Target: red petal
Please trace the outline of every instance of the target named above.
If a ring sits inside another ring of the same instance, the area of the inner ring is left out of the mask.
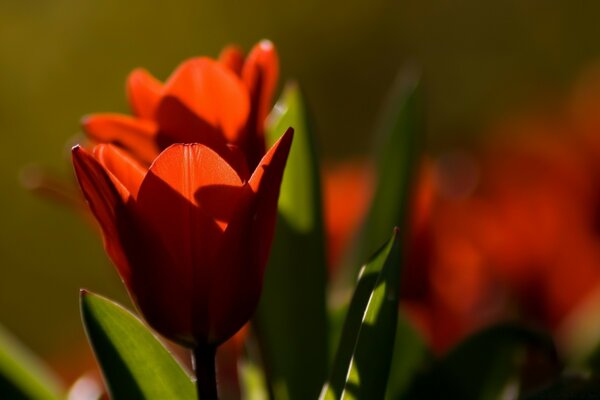
[[[158,122],[161,127],[161,131],[157,137],[157,141],[161,148],[166,148],[177,143],[196,143],[204,145],[210,148],[217,153],[233,167],[245,181],[249,175],[245,154],[236,146],[227,143],[221,133],[196,116],[193,112],[178,99],[170,96],[166,96],[161,103],[157,112]]]
[[[239,210],[229,224],[220,243],[217,255],[219,269],[212,279],[211,296],[214,300],[211,304],[211,326],[214,327],[210,341],[216,344],[232,335],[251,317],[257,305],[262,287],[264,271],[274,232],[279,188],[293,134],[290,128],[265,156],[246,187],[256,195],[241,198]]]
[[[222,157],[230,164],[230,166],[236,170],[243,181],[247,181],[250,176],[250,171],[248,170],[248,166],[246,157],[243,151],[237,145],[228,144],[227,147],[229,151],[226,157]]]
[[[122,247],[117,224],[125,206],[121,197],[105,170],[95,158],[81,147],[75,146],[72,150],[72,157],[76,175],[84,196],[101,227],[106,251],[116,266],[123,280],[128,283],[130,276],[130,268]]]
[[[177,98],[206,123],[222,132],[228,142],[237,143],[241,141],[249,112],[250,106],[247,90],[244,84],[233,72],[216,61],[206,58],[196,58],[183,63],[173,74],[165,85],[164,95]]]
[[[150,168],[149,174],[155,177],[168,186],[170,190],[187,202],[189,208],[200,208],[205,213],[222,222],[227,222],[235,208],[238,199],[232,195],[242,187],[244,182],[238,172],[217,153],[210,148],[200,144],[176,144],[163,151]],[[144,180],[140,189],[139,196],[139,204],[154,201],[159,193],[150,194],[153,188]]]
[[[109,144],[101,144],[94,147],[93,151],[96,158],[105,169],[110,172],[111,178],[115,184],[115,179],[126,188],[128,193],[133,199],[137,198],[139,188],[146,173],[146,169],[139,164],[136,160],[130,157],[127,153],[113,145]]]
[[[154,112],[161,97],[162,87],[162,83],[152,76],[150,73],[143,69],[137,69],[131,72],[127,80],[127,92],[130,105],[134,114],[140,118],[151,119],[154,117]]]
[[[145,314],[152,313],[148,320],[156,327],[174,325],[179,326],[179,331],[190,331],[193,319],[196,333],[194,337],[209,335],[209,306],[213,274],[221,265],[215,257],[226,221],[235,210],[241,191],[245,189],[242,181],[235,171],[217,154],[207,147],[199,144],[176,144],[165,150],[155,161],[141,185],[134,211],[145,233],[144,245],[136,254],[145,269],[133,278],[139,302]]]
[[[254,149],[252,151],[257,152],[257,158],[255,162],[264,154],[264,127],[266,118],[271,108],[274,91],[277,83],[279,71],[279,65],[278,58],[274,45],[269,41],[263,40],[253,48],[247,58],[242,71],[242,77],[250,93],[251,105],[251,114],[248,123],[248,128],[249,132],[254,132],[254,137],[250,137],[251,145]]]
[[[254,312],[258,303],[263,282],[264,267],[255,255],[257,250],[254,246],[253,234],[254,212],[254,197],[249,190],[236,216],[230,223],[224,233],[217,252],[218,268],[213,275],[211,287],[209,287],[211,300],[209,311],[210,318],[211,334],[207,339],[209,343],[218,344],[232,335],[242,327],[250,318]]]
[[[157,110],[157,121],[160,127],[160,131],[157,140],[161,148],[166,148],[173,144],[180,143],[199,143],[210,147],[221,154],[226,153],[227,146],[227,142],[218,129],[208,123],[197,115],[177,97],[167,95],[162,100]]]
[[[259,164],[256,168],[249,181],[250,186],[255,193],[259,194],[268,187],[270,192],[277,192],[280,185],[288,154],[292,143],[294,130],[290,127],[262,158]]]
[[[249,181],[249,185],[257,197],[256,204],[255,222],[254,232],[252,236],[255,241],[254,247],[258,253],[258,264],[264,267],[268,258],[269,253],[274,232],[277,213],[277,205],[282,178],[293,137],[293,129],[289,127],[282,137],[276,142],[262,159]]]
[[[138,119],[123,115],[115,114],[97,114],[91,116],[85,117],[82,122],[82,126],[84,130],[91,139],[100,143],[112,143],[124,148],[143,163],[149,164],[158,155],[159,149],[156,142],[157,134],[157,129],[156,124],[150,121]]]
[[[236,46],[226,46],[220,54],[218,60],[219,62],[227,67],[237,75],[241,77],[241,72],[243,67],[244,61],[244,55],[240,48]]]

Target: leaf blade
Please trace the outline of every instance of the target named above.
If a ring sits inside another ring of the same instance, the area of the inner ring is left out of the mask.
[[[385,399],[400,399],[408,392],[411,383],[419,373],[432,359],[432,355],[425,340],[413,326],[405,313],[400,309],[397,324],[394,345],[388,383],[386,391]]]
[[[509,383],[519,378],[520,367],[523,362],[523,352],[529,348],[539,349],[550,359],[554,360],[556,356],[556,350],[550,336],[543,332],[535,330],[513,323],[505,323],[489,327],[474,334],[460,343],[446,354],[443,358],[434,363],[430,370],[416,380],[407,398],[436,398],[440,396],[465,399],[498,399]]]
[[[138,318],[118,304],[89,292],[81,291],[81,310],[86,332],[102,371],[112,399],[162,399],[167,398],[196,399],[196,392],[193,382],[183,369],[159,341]]]
[[[60,386],[56,379],[34,355],[6,331],[0,327],[0,398],[43,400],[57,400],[64,397],[64,391]]]
[[[316,397],[326,376],[329,351],[326,306],[326,269],[319,169],[313,134],[302,95],[297,84],[288,84],[269,119],[267,126],[267,144],[273,144],[290,125],[294,128],[294,139],[284,174],[278,205],[278,218],[275,236],[268,265],[266,270],[264,286],[256,317],[254,321],[269,379],[272,383],[271,391],[277,399],[303,399]]]
[[[398,314],[399,290],[401,262],[399,239],[399,232],[396,228],[392,237],[361,270],[360,276],[349,307],[330,379],[323,389],[320,399],[355,398],[384,398],[392,357],[391,350],[394,344]]]
[[[390,230],[397,226],[404,230],[407,222],[416,165],[420,155],[420,144],[424,131],[424,125],[422,111],[422,87],[417,71],[411,67],[400,71],[390,91],[389,97],[382,112],[376,133],[377,144],[375,148],[374,160],[376,167],[377,179],[376,188],[368,211],[353,241],[353,245],[347,252],[342,263],[342,269],[334,285],[337,290],[343,290],[357,273],[356,267],[377,250],[378,246],[387,240]]]

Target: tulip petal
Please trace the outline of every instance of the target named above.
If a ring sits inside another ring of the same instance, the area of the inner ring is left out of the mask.
[[[155,327],[161,325],[163,332],[174,324],[179,327],[175,332],[191,331],[192,319],[196,332],[206,332],[210,331],[209,295],[214,273],[221,266],[215,255],[228,220],[237,209],[241,193],[245,188],[243,181],[235,170],[215,152],[202,144],[175,144],[162,152],[152,165],[140,188],[134,211],[145,232],[144,247],[135,253],[144,269],[132,278],[139,302],[149,320]],[[170,313],[165,310],[177,310],[174,315]],[[198,333],[189,337],[197,337]]]
[[[95,157],[108,172],[114,184],[116,180],[127,189],[128,195],[134,199],[137,197],[138,191],[146,172],[145,168],[141,165],[124,151],[111,144],[101,144],[94,147],[93,152]],[[127,201],[128,197],[123,199]]]
[[[116,266],[122,279],[127,283],[130,276],[130,268],[120,243],[120,236],[117,224],[124,207],[123,200],[103,166],[89,153],[80,146],[75,146],[72,150],[72,155],[75,172],[81,188],[92,212],[98,221],[102,230],[105,249]]]
[[[246,122],[250,109],[250,102],[246,88],[241,80],[228,68],[213,60],[206,58],[195,58],[185,62],[174,72],[165,85],[163,95],[177,98],[195,114],[209,125],[223,133],[227,141],[234,144],[240,142],[244,133]]]
[[[167,95],[162,100],[157,110],[157,121],[160,128],[160,132],[156,140],[161,148],[166,148],[175,143],[199,143],[210,147],[221,154],[226,154],[227,142],[218,129],[208,123],[197,115],[177,97]]]
[[[255,198],[250,190],[247,190],[241,198],[239,211],[234,219],[228,225],[219,244],[216,257],[218,261],[218,267],[212,275],[212,285],[207,288],[210,301],[208,305],[210,320],[208,325],[212,327],[208,341],[218,345],[224,338],[228,338],[240,329],[251,317],[257,306],[263,283],[263,265],[258,265],[258,258],[254,256],[256,250],[252,239],[253,231],[253,211]]]
[[[227,67],[237,75],[241,76],[242,69],[244,64],[244,55],[240,48],[234,45],[230,45],[223,49],[219,56],[218,61]]]
[[[274,46],[269,40],[263,40],[252,49],[247,58],[242,71],[242,78],[247,87],[250,94],[251,108],[251,114],[248,119],[248,131],[253,133],[249,139],[251,151],[255,153],[256,160],[254,162],[258,161],[264,153],[264,130],[266,118],[271,108],[272,100],[279,74],[279,66],[278,57]]]
[[[238,210],[229,223],[219,244],[216,257],[220,267],[212,277],[213,284],[209,289],[211,325],[218,328],[208,340],[214,340],[232,335],[250,318],[258,303],[263,282],[264,269],[274,233],[279,188],[293,134],[291,127],[267,153],[245,187],[248,191],[239,196]]]
[[[242,149],[235,145],[227,144],[227,147],[229,151],[226,157],[222,157],[229,163],[229,165],[237,171],[239,176],[241,177],[243,181],[247,181],[250,176],[250,171],[248,170],[248,166],[246,157]]]
[[[281,179],[293,138],[294,129],[290,127],[286,131],[274,144],[264,156],[256,168],[249,181],[250,186],[255,193],[259,194],[265,190],[271,191],[271,195],[277,196],[278,192],[277,188],[280,184]]]
[[[234,210],[238,200],[231,194],[242,189],[244,181],[237,171],[217,153],[207,146],[200,144],[175,144],[162,152],[150,168],[149,173],[170,187],[172,191],[188,203],[190,208],[200,208],[204,212],[217,220],[229,220]],[[144,180],[140,189],[139,198],[140,203],[156,200],[160,193],[151,194],[153,190],[152,186]]]
[[[249,181],[249,186],[256,195],[256,206],[255,217],[256,225],[252,236],[255,241],[254,247],[258,252],[259,265],[264,266],[267,260],[274,232],[277,212],[277,205],[282,178],[293,137],[293,128],[289,128],[284,134],[271,148],[264,156],[251,177]]]
[[[166,96],[161,103],[158,112],[158,122],[161,127],[161,131],[157,138],[158,145],[162,148],[166,148],[177,143],[195,143],[205,145],[221,156],[224,160],[236,170],[242,179],[246,180],[249,175],[245,154],[236,145],[228,144],[220,133],[197,116],[186,106],[178,99],[170,96]]]
[[[82,126],[87,135],[93,140],[102,143],[112,143],[124,148],[143,163],[151,163],[158,153],[159,149],[156,143],[157,129],[156,124],[150,121],[138,119],[120,114],[98,114],[86,117],[82,121]]]
[[[134,114],[141,118],[148,119],[152,119],[157,105],[161,97],[162,87],[162,83],[152,76],[149,72],[142,68],[138,68],[131,72],[127,80],[127,93],[130,105]]]

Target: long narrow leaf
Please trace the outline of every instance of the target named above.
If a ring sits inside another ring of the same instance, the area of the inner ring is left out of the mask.
[[[507,323],[488,328],[471,336],[462,342],[436,363],[425,374],[415,381],[407,399],[436,398],[458,398],[466,400],[471,399],[475,400],[498,399],[511,382],[518,383],[522,367],[525,362],[526,351],[536,349],[539,355],[543,355],[553,362],[556,357],[556,352],[551,337],[545,333],[511,323]]]
[[[82,290],[81,299],[81,311],[87,335],[101,368],[112,399],[125,399],[129,400],[142,399],[150,400],[169,399],[196,399],[196,392],[192,380],[178,363],[159,341],[139,319],[119,305],[105,298]]]
[[[342,269],[334,286],[339,290],[343,290],[357,273],[356,267],[376,251],[378,246],[386,240],[391,229],[396,226],[404,230],[408,213],[412,185],[415,174],[415,167],[420,155],[420,145],[424,132],[424,120],[421,107],[421,84],[414,69],[405,69],[400,72],[392,88],[376,133],[377,143],[374,159],[378,178],[376,189],[368,212],[356,237],[343,262]]]
[[[362,270],[346,318],[332,373],[329,381],[325,386],[321,395],[321,399],[380,399],[384,397],[391,363],[398,313],[400,269],[401,265],[398,230],[396,228],[392,237]]]
[[[41,362],[27,349],[7,332],[0,327],[0,399],[55,400],[63,398],[63,391],[57,381]]]
[[[401,399],[408,392],[411,383],[419,374],[432,360],[432,355],[427,345],[425,340],[412,325],[405,313],[400,310],[396,330],[396,334],[386,394],[386,399]]]
[[[270,117],[267,132],[267,143],[274,143],[289,126],[295,128],[294,138],[283,179],[278,206],[279,212],[276,233],[266,274],[263,291],[255,322],[272,391],[276,399],[303,399],[316,398],[327,373],[328,340],[325,289],[326,281],[326,271],[319,171],[313,136],[307,117],[306,109],[298,85],[288,85]]]

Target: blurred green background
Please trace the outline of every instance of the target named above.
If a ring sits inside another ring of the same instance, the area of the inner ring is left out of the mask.
[[[370,134],[379,108],[399,66],[414,61],[423,68],[428,97],[429,146],[436,149],[465,141],[491,120],[549,93],[560,93],[575,77],[580,69],[600,55],[599,2],[527,1],[482,2],[477,0],[391,1],[244,1],[131,0],[127,2],[112,0],[1,0],[0,7],[0,143],[2,151],[0,174],[2,189],[0,213],[0,321],[28,345],[51,360],[83,338],[78,312],[78,288],[85,287],[123,301],[126,297],[117,276],[103,254],[101,242],[92,228],[71,210],[36,197],[19,186],[19,170],[32,163],[46,166],[65,179],[72,177],[68,158],[69,138],[78,133],[80,116],[97,111],[127,111],[123,81],[131,69],[142,65],[163,80],[182,59],[201,54],[215,56],[224,45],[236,42],[246,49],[262,38],[270,38],[279,49],[283,79],[296,78],[304,89],[320,135],[318,139],[323,156],[334,161],[364,153],[370,146]]]

